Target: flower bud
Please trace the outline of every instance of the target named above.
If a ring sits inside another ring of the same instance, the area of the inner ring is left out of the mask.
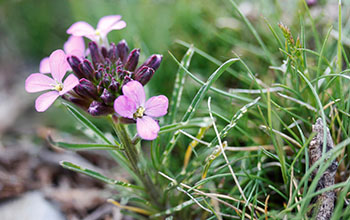
[[[79,66],[79,67],[81,71],[84,75],[86,79],[93,80],[95,78],[94,74],[95,72],[90,62],[88,61],[90,60],[85,59]]]
[[[102,93],[104,89],[103,83],[101,80],[100,82],[97,86],[97,92],[99,96],[103,94]]]
[[[143,85],[147,84],[148,82],[152,77],[155,71],[154,70],[154,69],[147,66],[145,66],[143,67],[135,73],[134,79],[138,81]]]
[[[121,40],[117,45],[117,53],[119,57],[122,62],[123,63],[125,64],[129,50],[127,43],[125,40]]]
[[[107,106],[101,102],[93,101],[90,105],[87,111],[89,111],[87,112],[93,116],[98,116],[107,115],[113,113],[114,111],[113,107]]]
[[[119,91],[120,85],[119,81],[118,83],[113,77],[111,81],[111,82],[108,88],[110,90],[115,93]]]
[[[115,44],[113,43],[111,43],[110,46],[110,48],[108,52],[108,56],[112,63],[113,63],[117,61],[117,48]]]
[[[132,81],[131,77],[129,76],[125,76],[123,81],[123,85],[127,84],[128,82]]]
[[[102,46],[101,49],[101,53],[104,58],[107,58],[108,54],[108,49],[107,51],[106,47]]]
[[[105,87],[108,87],[110,85],[111,79],[110,75],[106,73],[105,75],[104,73],[104,76],[102,80],[102,84],[103,83],[102,85]]]
[[[78,98],[76,97],[70,96],[68,99],[69,101],[78,106],[84,110],[87,110],[89,108],[91,100],[89,99]]]
[[[140,50],[141,49],[135,49],[131,51],[128,57],[124,67],[126,69],[124,70],[134,71],[136,68],[139,60]]]
[[[114,100],[115,100],[115,96],[110,92],[106,89],[104,89],[102,95],[100,97],[106,105],[110,105],[113,104]]]
[[[69,56],[67,59],[68,62],[72,69],[74,73],[79,79],[84,78],[84,74],[82,72],[79,67],[79,65],[81,62],[79,58],[73,55],[74,56]]]
[[[95,43],[97,42],[91,41],[93,42],[89,42],[88,46],[90,51],[92,61],[94,66],[97,67],[99,63],[100,64],[103,64],[104,60],[101,54],[97,44]]]
[[[88,97],[92,99],[98,99],[97,89],[96,88],[92,82],[84,78],[79,80],[79,84],[76,86],[74,91],[78,94],[84,97]]]
[[[161,63],[162,59],[162,55],[156,54],[153,55],[151,55],[144,63],[141,67],[146,66],[150,67],[150,68],[154,69],[155,72],[159,67]]]

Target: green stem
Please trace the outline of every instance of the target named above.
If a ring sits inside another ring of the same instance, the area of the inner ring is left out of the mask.
[[[124,125],[113,120],[113,122],[115,129],[117,135],[125,150],[125,154],[129,160],[133,170],[142,182],[148,193],[153,204],[161,209],[162,209],[163,206],[160,201],[161,195],[159,191],[156,189],[158,189],[152,181],[150,177],[147,172],[146,172],[139,167],[139,156],[135,146],[132,141]]]

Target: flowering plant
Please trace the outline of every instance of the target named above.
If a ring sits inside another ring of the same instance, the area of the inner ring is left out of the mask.
[[[136,139],[153,140],[157,138],[160,129],[158,123],[154,118],[163,116],[167,113],[168,103],[167,97],[163,95],[152,97],[146,103],[144,87],[161,64],[162,55],[152,55],[138,68],[140,49],[135,49],[130,52],[126,41],[122,40],[116,45],[112,43],[108,45],[107,35],[110,31],[124,28],[126,24],[119,15],[110,15],[100,19],[96,30],[86,22],[80,21],[68,28],[67,33],[72,35],[64,45],[64,50],[56,50],[48,57],[43,59],[40,63],[39,73],[33,73],[26,79],[25,88],[28,93],[46,91],[35,100],[35,107],[38,112],[45,112],[59,96],[67,102],[71,102],[92,116],[110,116],[120,142],[116,146],[110,144],[109,148],[115,150],[120,146],[126,153],[117,152],[123,162],[130,161],[128,165],[135,174],[139,177],[146,187],[150,188],[150,197],[155,204],[160,204],[158,194],[148,174],[138,166],[139,157],[136,148],[136,143],[131,141],[128,132],[125,128],[124,124],[136,123],[137,131]],[[83,37],[93,40],[89,44],[86,52]]]
[[[89,144],[83,144],[56,142],[51,137],[47,138],[51,144],[60,147],[77,150],[107,150],[116,161],[124,168],[129,171],[135,182],[130,183],[111,179],[103,175],[69,162],[60,162],[63,167],[91,176],[112,185],[126,189],[129,194],[122,202],[136,205],[138,207],[126,206],[114,200],[108,200],[121,208],[154,218],[160,218],[170,212],[185,211],[178,216],[186,216],[186,207],[194,203],[186,202],[182,205],[175,206],[171,199],[176,197],[176,201],[182,201],[184,195],[173,191],[176,180],[164,173],[171,173],[169,166],[169,156],[184,129],[200,127],[200,139],[206,130],[212,125],[213,119],[208,117],[198,118],[193,118],[194,113],[212,84],[236,59],[229,60],[219,67],[197,93],[180,122],[176,122],[176,115],[184,85],[184,74],[194,52],[193,46],[189,48],[182,61],[178,72],[171,105],[169,109],[171,114],[165,120],[160,117],[167,115],[169,102],[167,97],[163,95],[154,96],[147,99],[144,88],[158,69],[163,59],[162,55],[156,54],[152,55],[139,66],[140,49],[134,49],[130,51],[126,41],[121,39],[117,44],[108,42],[107,35],[110,31],[125,28],[126,24],[119,15],[110,15],[100,19],[96,29],[87,23],[82,21],[77,22],[67,29],[67,33],[71,35],[61,49],[56,50],[48,57],[43,59],[40,63],[39,73],[33,73],[26,79],[25,88],[28,93],[47,91],[38,97],[35,102],[35,107],[38,112],[44,112],[60,97],[62,102],[67,109],[76,119],[97,136],[100,142]],[[215,138],[209,145],[214,146],[215,150],[204,151],[204,164],[196,162],[190,164],[191,152],[198,142],[191,143],[187,148],[182,171],[179,178],[184,180],[190,178],[192,171],[185,171],[190,167],[194,170],[204,168],[200,179],[204,180],[211,164],[220,155],[222,148],[215,147],[219,140]],[[113,141],[107,136],[89,120],[85,113],[91,116],[106,119],[111,123],[116,135]],[[142,154],[140,140],[151,141],[151,160],[145,159]],[[84,37],[91,40],[85,50]],[[256,104],[257,99],[244,107],[245,109]],[[160,127],[159,122],[166,122],[170,124]],[[226,132],[219,135],[224,136],[230,128],[225,128]],[[84,113],[75,108],[80,108]],[[136,123],[136,129],[132,126]],[[161,133],[162,139],[158,138]]]

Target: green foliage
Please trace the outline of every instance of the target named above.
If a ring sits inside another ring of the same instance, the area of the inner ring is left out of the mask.
[[[74,21],[85,20],[92,23],[105,14],[122,14],[128,25],[127,29],[111,34],[110,42],[126,38],[130,44],[140,47],[148,55],[152,53],[163,53],[164,61],[147,87],[150,94],[165,93],[171,101],[168,115],[160,120],[161,130],[158,138],[150,143],[141,141],[137,147],[141,155],[139,163],[149,174],[150,178],[162,193],[160,200],[165,206],[161,208],[150,205],[147,193],[137,193],[138,198],[145,203],[130,199],[129,204],[147,210],[151,218],[160,219],[171,216],[175,219],[214,219],[227,218],[284,219],[307,219],[312,205],[312,198],[325,191],[335,189],[339,191],[333,219],[349,218],[350,210],[347,205],[349,197],[349,152],[350,125],[349,78],[349,45],[344,37],[349,31],[349,2],[343,1],[342,12],[338,16],[325,18],[324,14],[332,10],[330,4],[320,0],[317,7],[324,12],[317,14],[317,8],[308,8],[305,1],[276,1],[196,0],[158,1],[154,0],[92,1],[62,1],[59,7],[66,7],[68,16],[64,21],[67,26],[61,27],[60,33]],[[317,165],[309,167],[308,145],[312,137],[311,126],[319,116],[328,125],[336,146],[328,155],[339,161],[337,184],[330,188],[317,192],[315,186],[330,162],[319,161],[319,173],[311,180],[310,175]],[[61,147],[75,149],[108,149],[113,158],[135,178],[130,188],[144,188],[124,155],[122,144],[116,136],[105,134],[114,132],[109,120],[101,118],[98,126],[71,105],[64,104],[69,112],[102,143],[94,144],[78,144],[54,143]],[[114,180],[64,161],[63,167],[100,179],[110,185]],[[36,51],[37,60],[61,45],[51,45],[44,40],[44,51]],[[214,130],[206,101],[211,96],[211,110],[219,136]],[[218,150],[220,145],[224,147],[229,164]],[[188,163],[184,164],[187,148],[192,150]],[[195,138],[199,130],[208,127],[201,138]],[[40,30],[35,26],[29,29],[30,36]],[[232,178],[230,167],[237,178],[238,184]],[[131,137],[134,133],[131,127],[128,131]],[[25,16],[31,13],[23,8]],[[46,32],[43,38],[53,35]],[[55,35],[62,42],[63,36]],[[37,42],[28,46],[31,50]],[[123,187],[123,183],[114,183]]]

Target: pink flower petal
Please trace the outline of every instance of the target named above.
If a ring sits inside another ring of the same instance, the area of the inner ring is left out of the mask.
[[[153,140],[157,138],[160,128],[158,124],[155,120],[150,117],[146,116],[145,116],[141,118],[137,118],[136,124],[137,130],[138,135],[143,139],[148,140]]]
[[[122,88],[123,94],[134,101],[136,103],[137,107],[142,106],[144,105],[145,101],[145,93],[142,84],[137,81],[134,80],[129,82],[125,85]]]
[[[56,82],[51,78],[43,74],[39,73],[33,73],[26,79],[25,84],[25,90],[30,93],[36,92],[53,89],[54,85],[56,85]]]
[[[65,76],[66,72],[69,68],[69,65],[66,59],[66,55],[63,50],[59,50],[61,49],[57,50],[56,50],[51,54],[49,59],[51,74],[54,79],[60,83],[61,83],[64,76]]]
[[[85,43],[83,37],[77,36],[70,36],[64,45],[64,50],[67,56],[68,55],[74,55],[80,58],[84,57],[85,47]]]
[[[70,26],[67,31],[67,34],[70,34],[74,36],[83,36],[88,38],[92,40],[95,40],[95,30],[91,25],[86,22],[82,21],[79,21]]]
[[[35,103],[35,107],[38,112],[43,112],[47,110],[54,102],[59,96],[59,93],[56,91],[51,91],[46,93],[45,93],[41,95],[36,99]]]
[[[124,95],[120,95],[114,102],[114,109],[117,113],[123,117],[129,118],[133,118],[133,114],[136,112],[137,108],[136,104],[133,100],[126,96]]]
[[[75,75],[71,74],[65,79],[65,81],[63,83],[63,90],[59,92],[59,95],[62,95],[73,89],[75,86],[79,84],[79,80]]]
[[[158,95],[160,96],[155,96],[148,99],[145,105],[145,114],[152,117],[160,117],[165,115],[166,113],[167,115],[168,103],[168,99],[167,97],[163,95]]]
[[[41,73],[48,73],[52,72],[50,70],[49,57],[47,57],[43,58],[40,62],[39,71]]]
[[[115,30],[124,28],[126,25],[126,23],[125,22],[120,20],[122,16],[118,15],[108,15],[110,16],[105,16],[100,19],[97,26],[97,30],[99,30],[103,36],[106,36],[111,30]]]

